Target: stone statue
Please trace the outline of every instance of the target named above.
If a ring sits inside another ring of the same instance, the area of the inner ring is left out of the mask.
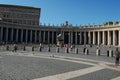
[[[63,35],[59,34],[57,36],[57,47],[62,47],[63,41],[62,36]]]

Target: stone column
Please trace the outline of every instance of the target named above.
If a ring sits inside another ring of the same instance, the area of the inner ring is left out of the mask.
[[[64,43],[64,30],[63,32],[63,45]]]
[[[6,28],[6,41],[8,41],[8,28]]]
[[[13,40],[13,35],[14,29],[12,27],[11,39],[12,42]]]
[[[71,43],[71,35],[70,30],[68,34],[69,34],[69,41],[67,42]]]
[[[17,30],[16,33],[16,42],[18,42],[18,29],[15,30]]]
[[[113,43],[111,42],[112,40],[111,41],[112,37],[111,38],[112,34],[111,36],[111,30],[109,34],[110,41],[110,45]]]
[[[48,45],[50,42],[50,31],[48,31]]]
[[[115,39],[116,37],[115,41],[115,45],[118,45],[118,36],[116,30],[115,32]],[[118,31],[118,33],[119,33],[119,32]]]
[[[118,41],[120,47],[120,29],[118,32],[119,36],[118,34],[118,39],[119,43]]]
[[[71,44],[73,44],[73,32],[71,30]]]
[[[80,44],[82,44],[82,32],[80,32]]]
[[[52,31],[52,44],[54,44],[54,31]]]
[[[78,37],[77,39],[78,35],[77,37],[77,31],[76,33],[75,37],[76,36],[75,42],[77,45]]]
[[[39,31],[39,43],[41,43],[41,31]]]
[[[28,30],[26,28],[26,44],[28,41]]]
[[[95,44],[95,32],[93,32],[93,44]]]
[[[21,44],[23,41],[23,28],[21,31]]]
[[[84,32],[84,45],[86,45],[86,32]]]
[[[105,44],[105,31],[101,32],[103,33],[102,38],[103,36],[103,42],[102,40],[104,46]]]
[[[115,30],[113,30],[113,46],[115,46],[116,37],[115,36]]]
[[[32,44],[32,31],[31,29],[30,37],[30,41]]]
[[[35,44],[37,41],[37,30],[35,30]]]
[[[90,30],[88,33],[89,40],[89,44],[91,44],[91,39]]]
[[[46,31],[44,31],[43,40],[44,44],[45,42],[45,37]]]
[[[1,27],[1,43],[3,40],[3,27]]]
[[[108,31],[108,45],[110,45],[110,31]]]
[[[98,46],[100,43],[100,31],[98,31]]]

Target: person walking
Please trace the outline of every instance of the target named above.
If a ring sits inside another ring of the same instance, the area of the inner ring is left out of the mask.
[[[115,53],[115,65],[118,66],[119,66],[119,61],[120,53],[118,49],[118,48],[117,46]]]
[[[17,48],[17,46],[14,42],[14,52],[16,52]]]

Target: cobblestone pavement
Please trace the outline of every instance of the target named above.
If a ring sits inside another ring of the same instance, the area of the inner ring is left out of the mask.
[[[103,70],[96,71],[82,76],[70,79],[68,80],[96,80],[94,79],[99,80],[109,80],[116,77],[120,76],[120,72],[118,71],[107,69],[101,69]]]
[[[18,50],[17,52],[6,51],[0,52],[0,80],[113,80],[120,80],[120,66],[114,66],[114,62],[115,58],[113,57],[107,57],[105,53],[104,55],[105,50],[104,50],[100,53],[103,55],[99,56],[96,56],[95,54],[95,50],[93,47],[91,51],[90,49],[91,54],[89,55],[85,55],[81,53],[82,51],[82,49],[80,49],[78,54],[75,54],[74,51],[69,53],[65,53],[64,50],[64,49],[58,53],[55,52],[56,49],[52,47],[51,52],[44,51],[48,49],[44,49],[42,52],[36,51],[38,50],[32,52],[30,49],[27,51]],[[112,48],[113,50],[115,49],[113,48]],[[93,50],[93,54],[92,52]]]

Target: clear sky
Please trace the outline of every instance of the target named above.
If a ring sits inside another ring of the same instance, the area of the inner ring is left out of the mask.
[[[31,6],[41,8],[41,14],[40,21],[43,25],[44,23],[49,24],[53,24],[57,25],[58,24],[65,23],[65,21],[70,21],[68,22],[74,25],[78,24],[79,25],[97,24],[101,24],[108,21],[115,21],[120,20],[120,0],[0,0],[0,4],[11,4],[16,5]]]

